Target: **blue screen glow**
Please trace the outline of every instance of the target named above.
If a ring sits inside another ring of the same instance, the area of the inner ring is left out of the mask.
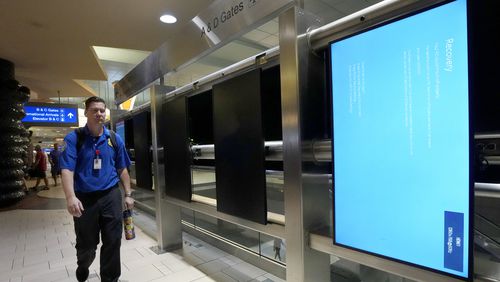
[[[116,134],[117,134],[123,139],[121,140],[126,140],[125,137],[125,128],[124,121],[119,121],[121,122],[117,122],[115,126]]]
[[[334,212],[334,243],[466,278],[470,277],[469,260],[469,226],[470,193],[468,60],[466,0],[457,0],[331,44],[331,61],[333,112]]]

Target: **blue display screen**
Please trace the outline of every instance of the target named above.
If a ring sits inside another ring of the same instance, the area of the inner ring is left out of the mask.
[[[121,121],[116,123],[115,128],[116,134],[117,134],[123,139],[121,140],[125,140],[125,128],[124,121]]]
[[[22,120],[23,123],[31,125],[41,125],[52,126],[56,125],[71,126],[78,126],[78,109],[76,105],[43,104],[25,104],[24,108],[26,115]]]
[[[334,243],[463,278],[470,278],[470,200],[470,151],[467,23],[466,0],[457,0],[356,35],[331,43],[331,77],[333,101],[334,228]]]

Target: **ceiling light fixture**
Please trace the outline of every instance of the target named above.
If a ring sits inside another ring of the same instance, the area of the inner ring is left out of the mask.
[[[177,20],[177,18],[171,15],[167,14],[160,16],[160,21],[161,21],[168,24],[172,24],[176,22]]]

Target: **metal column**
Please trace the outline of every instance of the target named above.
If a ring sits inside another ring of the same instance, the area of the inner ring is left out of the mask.
[[[164,165],[163,153],[161,153],[159,148],[163,148],[159,134],[159,130],[161,122],[162,110],[162,97],[174,88],[160,85],[156,85],[151,87],[151,112],[152,134],[153,156],[153,168],[156,206],[156,212],[157,238],[159,251],[166,251],[178,249],[182,247],[182,234],[181,213],[180,206],[175,205],[166,201],[165,198]]]
[[[329,255],[313,250],[307,245],[308,239],[308,231],[312,228],[322,225],[329,220],[328,204],[328,180],[312,183],[303,175],[303,153],[302,148],[304,143],[303,130],[303,119],[310,109],[306,109],[304,103],[309,98],[308,83],[319,83],[310,71],[322,66],[319,60],[315,60],[308,47],[306,29],[315,22],[311,18],[295,7],[282,14],[279,19],[280,29],[280,44],[282,113],[283,135],[283,148],[285,199],[285,236],[287,248],[287,267],[286,271],[287,281],[299,282],[308,281],[330,281],[330,260]],[[319,206],[323,209],[314,208]]]

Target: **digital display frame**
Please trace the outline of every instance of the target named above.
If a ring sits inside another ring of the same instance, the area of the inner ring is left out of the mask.
[[[329,43],[329,79],[332,98],[332,153],[334,186],[333,207],[334,244],[471,282],[473,274],[472,259],[473,229],[472,218],[473,214],[472,139],[469,81],[467,0],[456,0],[441,3]]]

